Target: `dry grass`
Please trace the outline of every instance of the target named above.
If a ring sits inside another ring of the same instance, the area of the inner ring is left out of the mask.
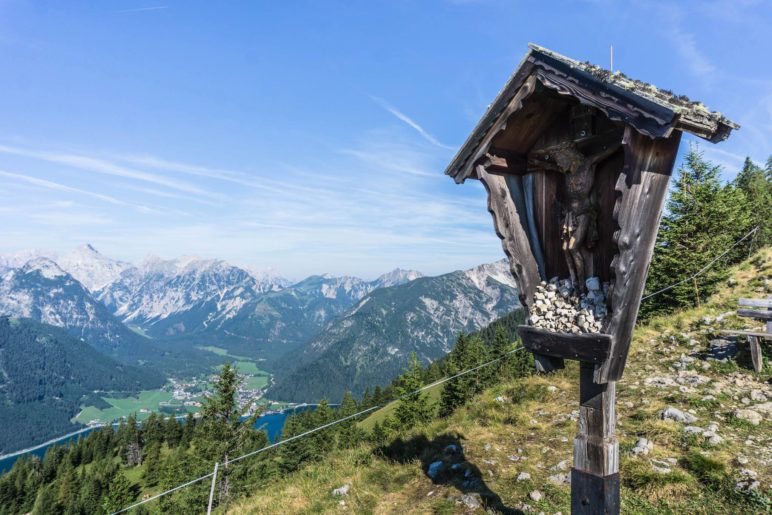
[[[772,395],[770,364],[757,375],[746,366],[744,352],[739,355],[740,364],[698,360],[685,367],[712,380],[682,392],[678,387],[660,388],[645,385],[645,379],[652,376],[678,376],[674,364],[683,356],[706,350],[710,336],[698,321],[735,309],[739,296],[763,296],[764,280],[772,279],[772,249],[767,248],[732,271],[737,285],[725,288],[699,308],[655,318],[636,330],[624,379],[618,383],[618,436],[620,440],[623,512],[635,514],[664,513],[767,513],[772,477],[772,425],[768,419],[756,427],[730,417],[735,408],[745,407],[743,390],[760,389]],[[438,420],[403,438],[427,442],[417,455],[388,460],[367,445],[334,453],[325,460],[280,480],[230,509],[234,513],[338,513],[407,514],[468,513],[456,499],[466,491],[455,481],[434,484],[425,472],[430,461],[442,458],[442,448],[449,438],[463,446],[463,459],[478,472],[486,491],[496,495],[505,506],[535,513],[570,513],[570,486],[553,484],[548,477],[565,471],[551,470],[562,461],[571,462],[571,443],[577,427],[569,415],[578,408],[577,365],[569,364],[565,370],[548,376],[535,376],[494,386],[446,420]],[[724,442],[711,448],[703,438],[685,436],[682,424],[660,420],[659,412],[668,405],[694,412],[701,428],[715,420]],[[741,494],[733,489],[741,468],[756,470],[764,494]],[[647,456],[634,457],[630,451],[641,436],[654,442],[654,450]],[[671,462],[669,474],[654,471],[651,459]],[[738,388],[727,382],[728,373],[735,371],[748,384]],[[723,323],[727,327],[741,327],[749,321],[728,315]],[[332,497],[332,490],[344,484],[352,485],[348,497]],[[528,494],[537,488],[544,496],[539,502],[532,501]],[[716,401],[702,401],[702,397],[713,390]],[[531,474],[528,480],[517,481],[520,472]],[[738,464],[738,455],[749,459],[746,465]],[[699,342],[690,347],[689,338]]]

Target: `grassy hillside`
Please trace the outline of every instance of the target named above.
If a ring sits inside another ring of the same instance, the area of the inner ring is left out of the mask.
[[[618,436],[621,444],[622,513],[736,514],[772,511],[772,374],[770,346],[765,347],[765,367],[759,375],[751,370],[746,345],[717,337],[720,328],[753,328],[753,322],[733,315],[740,296],[762,297],[772,293],[772,249],[766,248],[736,268],[726,286],[701,307],[655,318],[637,327],[624,379],[618,383]],[[576,363],[553,375],[534,376],[501,384],[489,389],[447,419],[434,421],[378,448],[368,445],[332,453],[327,459],[288,476],[230,508],[233,513],[485,513],[484,505],[499,512],[569,513],[570,487],[564,482],[571,465],[571,442],[577,430],[578,388]],[[661,419],[661,412],[670,406],[694,415],[698,419],[690,424]],[[632,453],[642,437],[653,444],[647,453]],[[433,479],[428,474],[430,464],[440,461],[443,465]],[[350,484],[347,495],[334,496],[332,490]]]

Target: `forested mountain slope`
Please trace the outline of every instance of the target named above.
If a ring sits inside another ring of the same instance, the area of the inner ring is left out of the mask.
[[[449,352],[458,333],[476,331],[519,306],[516,285],[508,270],[508,264],[503,260],[464,271],[458,271],[434,277],[423,277],[401,285],[375,290],[333,322],[307,345],[302,352],[282,361],[277,370],[277,385],[269,391],[269,395],[280,400],[314,402],[322,398],[339,399],[347,389],[359,397],[367,386],[386,384],[406,366],[413,351],[423,363],[436,360]]]
[[[42,441],[74,429],[69,420],[80,410],[81,399],[96,392],[136,392],[140,390],[159,387],[166,381],[158,372],[122,364],[104,355],[60,328],[25,319],[0,317],[0,422],[0,454]]]

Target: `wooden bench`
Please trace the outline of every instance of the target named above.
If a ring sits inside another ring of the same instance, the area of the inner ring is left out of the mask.
[[[766,308],[765,310],[755,309],[738,309],[738,316],[751,318],[766,322],[766,332],[760,332],[736,330],[726,330],[720,332],[723,334],[733,336],[745,336],[749,345],[753,367],[756,372],[760,372],[763,365],[763,360],[761,348],[761,341],[768,340],[772,340],[772,298],[762,299],[753,299],[741,298],[738,305],[748,308]]]

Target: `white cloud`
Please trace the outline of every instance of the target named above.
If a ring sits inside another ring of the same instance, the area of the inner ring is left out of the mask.
[[[16,173],[5,171],[0,171],[0,177],[4,177],[28,183],[38,187],[62,192],[73,193],[93,198],[116,205],[136,207],[144,207],[125,202],[112,196],[72,187],[51,181]]]
[[[412,128],[424,139],[430,143],[438,147],[450,150],[454,150],[455,147],[443,144],[439,141],[416,122],[409,117],[392,106],[382,98],[371,96],[371,98],[398,119]]]
[[[183,181],[124,167],[103,159],[83,155],[60,153],[26,149],[15,147],[0,145],[0,153],[13,155],[60,164],[85,171],[131,179],[161,186],[210,199],[222,200],[223,196]]]
[[[717,68],[713,65],[707,57],[698,47],[695,36],[693,34],[680,30],[677,26],[670,31],[670,36],[678,52],[683,59],[690,72],[696,76],[703,79],[711,79],[713,75],[717,72]]]

